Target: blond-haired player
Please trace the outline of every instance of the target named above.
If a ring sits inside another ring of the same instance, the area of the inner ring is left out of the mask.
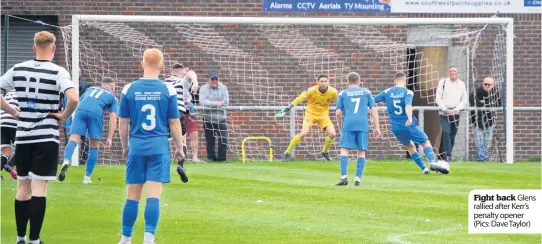
[[[338,94],[336,89],[328,85],[329,79],[327,75],[319,75],[317,79],[317,84],[307,89],[299,95],[296,99],[291,102],[289,106],[281,110],[276,116],[281,117],[285,115],[290,109],[306,100],[308,100],[307,108],[303,120],[303,125],[300,133],[294,136],[281,158],[285,162],[291,160],[291,152],[296,145],[299,144],[308,133],[313,124],[318,124],[321,130],[326,132],[327,134],[321,153],[325,160],[330,161],[331,159],[329,155],[328,150],[332,143],[336,135],[335,129],[329,115],[329,105],[337,100]]]
[[[18,187],[15,199],[15,213],[17,233],[17,244],[26,244],[27,226],[30,222],[29,244],[41,244],[41,231],[44,221],[47,204],[47,182],[56,180],[56,174],[58,165],[59,147],[59,132],[58,128],[73,112],[77,106],[79,99],[71,81],[70,75],[67,70],[51,62],[54,56],[56,48],[56,37],[51,33],[44,30],[35,34],[33,49],[36,55],[35,59],[17,64],[2,76],[0,85],[2,90],[7,91],[14,90],[19,103],[20,112],[18,116],[15,145],[18,153],[15,159],[16,168],[18,175]],[[62,113],[57,113],[60,103],[60,93],[65,93],[68,101],[66,108]],[[2,106],[3,110],[13,115],[11,108]],[[4,105],[4,98],[1,98]]]
[[[170,170],[169,131],[176,142],[176,157],[178,161],[184,158],[179,111],[177,105],[177,94],[174,87],[161,81],[158,77],[163,67],[163,53],[157,49],[148,49],[144,53],[141,65],[144,71],[143,77],[125,86],[122,91],[119,112],[120,121],[119,132],[124,156],[127,156],[126,171],[127,196],[122,215],[122,238],[119,244],[130,244],[134,225],[138,214],[138,207],[144,185],[146,185],[145,226],[143,244],[149,244],[154,243],[154,236],[158,224],[160,212],[160,198],[162,191],[162,184],[170,182]],[[128,142],[128,132],[130,136]]]

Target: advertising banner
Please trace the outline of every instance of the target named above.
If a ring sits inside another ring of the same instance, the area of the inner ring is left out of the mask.
[[[384,3],[391,1],[389,0],[350,0],[352,1],[344,0],[263,0],[263,10],[273,12],[373,12],[390,13],[390,5]]]
[[[541,0],[394,0],[391,4],[391,12],[394,13],[498,13],[541,13]]]
[[[541,13],[541,4],[542,0],[359,0],[355,1],[349,0],[263,0],[263,11],[272,12],[361,12],[384,13],[498,13]]]

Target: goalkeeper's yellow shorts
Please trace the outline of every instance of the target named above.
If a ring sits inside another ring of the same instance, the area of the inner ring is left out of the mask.
[[[325,130],[328,126],[332,125],[332,122],[329,116],[319,116],[305,115],[304,119],[303,120],[303,126],[307,125],[307,126],[311,127],[314,124],[318,124],[321,130]]]

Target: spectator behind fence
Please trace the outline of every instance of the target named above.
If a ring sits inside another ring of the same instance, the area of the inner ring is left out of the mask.
[[[468,96],[465,83],[459,79],[457,66],[450,66],[448,71],[450,76],[441,80],[437,86],[436,99],[436,103],[440,110],[440,123],[442,127],[442,133],[440,147],[439,151],[441,158],[448,161],[452,161],[452,153],[459,124],[460,115],[460,111],[466,107],[468,103]]]
[[[488,151],[491,146],[493,134],[493,115],[496,111],[488,111],[484,110],[482,111],[471,111],[471,122],[473,126],[473,132],[475,139],[475,144],[477,157],[477,161],[484,162],[489,160]],[[495,83],[494,79],[490,77],[486,77],[478,88],[471,94],[469,99],[471,106],[476,107],[493,108],[500,107],[501,105],[500,97],[497,91],[494,89]]]
[[[219,82],[219,75],[215,72],[210,72],[208,83],[200,87],[199,99],[200,105],[205,106],[203,111],[204,125],[204,132],[206,141],[207,157],[209,161],[226,161],[228,138],[228,130],[226,121],[227,113],[225,107],[229,105],[229,95],[227,87],[223,83]],[[215,151],[215,142],[217,138],[216,135],[218,135],[219,142],[218,155]]]

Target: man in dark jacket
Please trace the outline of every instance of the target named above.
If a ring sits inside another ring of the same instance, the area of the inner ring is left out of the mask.
[[[482,162],[489,160],[488,150],[491,146],[494,123],[494,117],[496,110],[485,110],[481,111],[471,111],[471,123],[473,126],[473,131],[475,139],[475,144],[477,157],[477,161]],[[486,77],[481,85],[471,94],[469,100],[472,107],[496,108],[501,106],[500,96],[494,87],[495,83],[494,79],[490,77]]]

